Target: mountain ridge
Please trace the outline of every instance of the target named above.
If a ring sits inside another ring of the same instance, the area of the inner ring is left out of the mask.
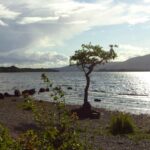
[[[142,56],[140,56],[131,58],[123,62],[110,62],[104,65],[98,65],[96,66],[94,71],[100,72],[101,71],[150,71],[150,54]],[[58,68],[19,68],[15,66],[5,67],[0,67],[0,72],[60,72],[58,71],[63,72],[78,71],[82,71],[75,65],[70,65],[72,66],[66,66]]]
[[[14,72],[57,72],[59,71],[55,69],[45,68],[19,68],[15,66],[11,66],[9,67],[0,67],[0,73],[5,72],[3,73],[7,72],[11,72],[9,73]]]
[[[94,71],[150,71],[150,54],[142,56],[140,56],[131,58],[125,61],[121,62],[110,62],[104,65],[98,65],[96,66]],[[58,69],[60,71],[81,71],[75,66],[67,66],[63,67]]]

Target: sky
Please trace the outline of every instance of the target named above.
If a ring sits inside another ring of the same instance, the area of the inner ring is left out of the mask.
[[[9,1],[11,0],[0,0],[0,66],[8,66],[15,65],[19,67],[32,67],[53,68],[68,65],[70,56],[74,54],[75,50],[80,49],[82,43],[87,44],[90,42],[93,44],[98,44],[106,50],[109,50],[109,44],[115,44],[119,45],[119,48],[115,49],[118,55],[116,61],[124,61],[133,57],[150,54],[150,0],[18,0]]]

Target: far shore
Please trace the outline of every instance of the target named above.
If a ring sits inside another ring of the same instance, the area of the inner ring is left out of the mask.
[[[91,119],[79,120],[80,127],[83,128],[87,127],[89,136],[90,136],[94,133],[93,132],[97,131],[96,139],[96,143],[94,144],[102,145],[103,148],[107,150],[113,150],[112,147],[114,147],[114,150],[120,150],[131,149],[135,150],[140,149],[146,149],[150,147],[150,141],[144,140],[142,140],[137,146],[135,142],[126,137],[122,137],[106,135],[103,135],[103,133],[109,126],[110,120],[112,115],[114,115],[118,113],[118,111],[109,111],[104,109],[98,108],[93,108],[96,110],[101,114],[99,119],[89,120]],[[12,97],[10,98],[6,98],[2,100],[0,100],[0,123],[7,127],[10,131],[10,132],[13,137],[17,137],[22,133],[30,129],[34,129],[35,127],[34,119],[31,111],[27,111],[20,108],[21,105],[24,99],[22,98]],[[148,132],[150,131],[150,115],[136,115],[130,114],[132,117],[137,126],[141,131]],[[36,101],[37,104],[43,106],[47,109],[52,107],[53,103],[44,101]],[[66,105],[66,106],[69,110],[80,107],[79,105]]]

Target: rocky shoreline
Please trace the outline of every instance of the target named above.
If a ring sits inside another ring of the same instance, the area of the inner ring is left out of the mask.
[[[14,90],[14,94],[11,94],[7,92],[1,93],[0,94],[0,99],[2,99],[10,97],[16,97],[25,96],[23,97],[27,96],[31,96],[35,94],[36,92],[39,93],[49,92],[49,88],[41,88],[37,91],[34,89],[28,89],[21,91],[18,89]]]
[[[107,130],[109,126],[110,120],[112,115],[118,114],[118,112],[116,111],[108,111],[104,109],[94,109],[100,113],[100,118],[98,119],[90,119],[78,120],[81,131],[81,137],[82,136],[84,136],[84,132],[82,132],[83,129],[87,128],[87,131],[89,139],[94,135],[94,142],[95,148],[98,147],[102,147],[102,149],[107,150],[145,150],[143,149],[148,150],[150,149],[150,138],[147,138],[143,137],[143,139],[138,140],[134,140],[137,138],[130,139],[129,136],[115,136],[105,133]],[[8,97],[1,100],[0,101],[0,123],[1,123],[9,129],[12,136],[15,137],[29,129],[35,129],[36,127],[34,123],[34,119],[31,111],[26,111],[21,109],[20,106],[24,100],[24,98],[20,97]],[[148,115],[131,115],[138,129],[143,132],[148,136],[150,133],[150,116]],[[43,106],[47,108],[51,108],[53,104],[54,103],[37,101],[38,104]],[[66,105],[69,110],[75,109],[80,107],[77,105]]]

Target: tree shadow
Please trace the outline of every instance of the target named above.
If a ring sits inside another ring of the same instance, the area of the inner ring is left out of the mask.
[[[22,133],[27,131],[28,130],[40,130],[40,129],[36,124],[32,123],[20,123],[18,126],[14,127],[14,130],[17,131],[22,132]]]
[[[80,120],[89,119],[99,119],[100,117],[100,112],[98,112],[94,110],[86,109],[82,107],[79,108],[71,110],[71,113],[76,113]]]

